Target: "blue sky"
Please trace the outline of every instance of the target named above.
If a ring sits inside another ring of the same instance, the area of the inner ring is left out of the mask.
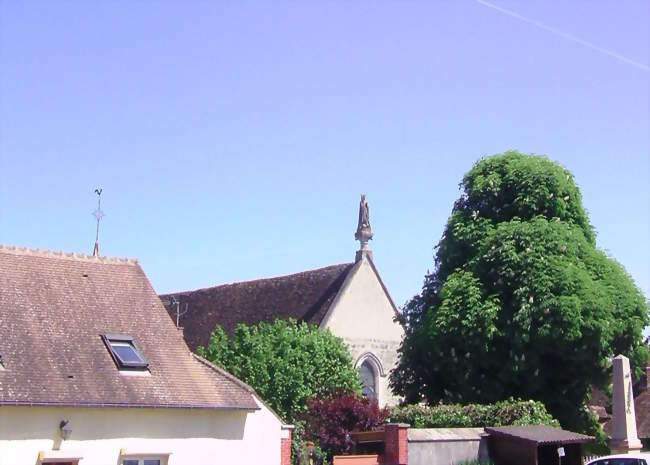
[[[650,295],[650,191],[649,4],[643,1],[544,2],[480,1],[436,2],[225,2],[18,2],[0,1],[0,243],[90,253],[94,242],[95,187],[103,187],[102,255],[137,257],[159,293],[288,273],[353,260],[359,193],[366,192],[370,203],[375,261],[399,306],[419,290],[456,197],[462,176],[479,157],[512,149],[547,155],[573,171],[598,235],[598,245],[620,261],[646,295]]]

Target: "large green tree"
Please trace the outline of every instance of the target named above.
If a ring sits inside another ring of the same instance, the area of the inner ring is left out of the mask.
[[[648,307],[643,295],[620,264],[595,246],[595,234],[583,207],[580,192],[570,172],[547,158],[508,152],[480,160],[463,178],[461,197],[457,200],[437,248],[434,271],[426,276],[422,293],[411,300],[404,309],[406,336],[401,347],[401,362],[391,377],[392,388],[412,401],[424,399],[430,402],[491,402],[513,397],[541,400],[564,426],[584,429],[586,419],[583,408],[591,385],[604,386],[610,373],[610,357],[622,353],[629,357],[638,373],[647,359],[647,347],[642,342],[642,330],[648,323]],[[620,240],[625,240],[625,231],[621,231]]]
[[[230,340],[221,327],[217,326],[207,347],[199,347],[197,353],[224,368],[251,386],[285,421],[292,422],[298,420],[298,415],[307,411],[307,398],[318,395],[328,395],[338,391],[360,393],[360,380],[344,342],[329,332],[294,320],[276,320],[273,324],[262,323],[250,326],[239,324]]]

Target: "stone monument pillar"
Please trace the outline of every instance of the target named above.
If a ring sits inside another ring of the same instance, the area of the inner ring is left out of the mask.
[[[373,233],[370,225],[369,214],[369,207],[364,194],[362,193],[359,207],[358,224],[357,230],[355,234],[355,239],[360,241],[360,249],[356,253],[355,262],[359,262],[364,255],[372,259],[372,252],[368,247],[368,241],[373,238]]]
[[[641,451],[642,445],[637,435],[636,421],[633,396],[632,381],[630,370],[629,359],[622,355],[619,355],[613,359],[613,403],[612,436],[610,442],[610,447],[613,453],[621,453]]]

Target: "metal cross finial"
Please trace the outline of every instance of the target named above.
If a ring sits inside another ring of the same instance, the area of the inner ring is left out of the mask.
[[[92,213],[96,220],[96,237],[95,244],[93,252],[93,256],[98,257],[99,255],[99,245],[98,241],[99,225],[101,219],[105,216],[103,211],[101,209],[101,196],[103,189],[98,187],[94,192],[98,195],[98,205],[96,210]]]

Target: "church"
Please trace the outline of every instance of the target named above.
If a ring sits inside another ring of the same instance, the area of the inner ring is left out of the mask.
[[[230,336],[239,323],[253,324],[291,318],[328,330],[345,341],[362,381],[364,395],[377,400],[380,406],[396,404],[399,400],[389,389],[389,373],[397,365],[398,349],[404,333],[402,326],[395,320],[398,310],[376,267],[368,243],[374,236],[370,225],[368,204],[363,194],[359,206],[359,218],[355,237],[360,243],[354,262],[339,264],[283,276],[221,285],[203,289],[173,293],[160,296],[173,320],[182,328],[186,342],[192,350],[208,343],[212,332],[218,323]]]

